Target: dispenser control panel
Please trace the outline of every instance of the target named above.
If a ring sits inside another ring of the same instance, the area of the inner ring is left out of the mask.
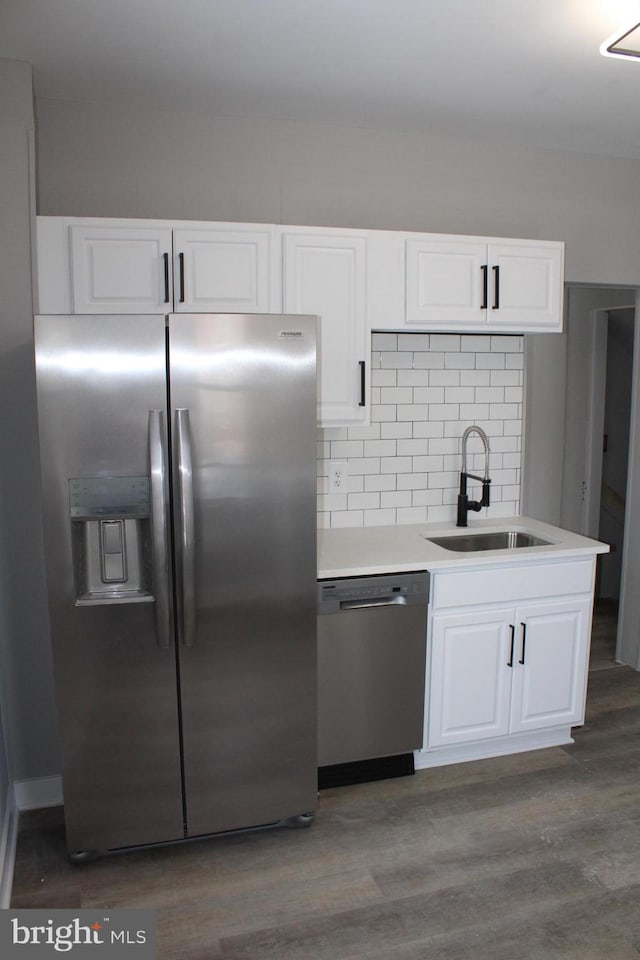
[[[70,511],[72,519],[137,518],[144,518],[150,516],[150,501],[149,478],[145,476],[133,477],[107,477],[73,478],[69,479],[69,489]]]

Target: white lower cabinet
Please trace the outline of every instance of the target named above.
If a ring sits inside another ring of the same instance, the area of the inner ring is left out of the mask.
[[[433,576],[432,596],[443,599],[444,607],[431,609],[428,642],[428,668],[424,747],[419,767],[515,751],[570,741],[570,728],[584,721],[593,595],[593,564],[582,562],[573,564],[543,564],[520,569],[509,568],[477,572],[484,581],[487,604],[479,604],[476,598],[466,607],[464,588],[473,576],[472,572],[442,574],[445,583],[438,584],[438,573]],[[573,596],[562,593],[562,580],[570,584],[579,583],[590,592]],[[516,595],[518,578],[522,580],[520,603]],[[496,602],[501,592],[501,585],[507,604]],[[546,588],[550,596],[538,596]],[[456,609],[446,604],[456,602]],[[456,592],[456,575],[460,581]]]
[[[433,746],[499,736],[551,726],[582,723],[589,637],[585,625],[590,622],[590,598],[565,602],[539,603],[488,612],[436,615],[433,620],[432,649],[431,699],[429,717],[429,745]]]

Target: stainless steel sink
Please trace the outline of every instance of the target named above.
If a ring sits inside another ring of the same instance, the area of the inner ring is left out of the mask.
[[[549,541],[519,530],[508,530],[497,532],[466,533],[466,534],[427,538],[430,542],[449,550],[459,552],[466,552],[521,548],[526,547],[548,545]]]

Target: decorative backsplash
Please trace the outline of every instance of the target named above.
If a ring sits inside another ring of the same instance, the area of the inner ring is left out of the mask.
[[[491,507],[473,516],[502,517],[519,513],[523,405],[524,337],[453,334],[374,333],[372,339],[371,374],[371,426],[320,429],[318,440],[318,525],[324,527],[367,526],[427,522],[455,522],[461,455],[461,437],[465,427],[476,423],[489,435],[490,448]],[[328,492],[329,461],[346,461],[347,492]],[[480,439],[472,434],[468,442],[468,471],[481,474],[484,469],[484,451]],[[480,485],[471,480],[469,490],[471,500],[480,498]]]

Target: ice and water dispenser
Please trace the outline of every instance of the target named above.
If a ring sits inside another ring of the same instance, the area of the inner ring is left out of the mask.
[[[69,494],[76,603],[80,605],[87,604],[150,601],[154,600],[151,557],[151,510],[149,480],[147,476],[130,477],[109,477],[73,478],[69,480]]]

